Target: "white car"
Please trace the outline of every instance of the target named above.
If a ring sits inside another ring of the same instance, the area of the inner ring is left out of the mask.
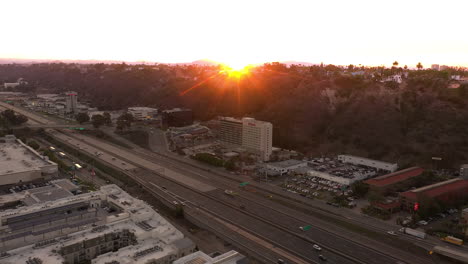
[[[314,244],[313,247],[315,250],[320,251],[322,250],[321,247],[316,244]]]
[[[398,235],[393,231],[387,231],[387,235],[388,234],[395,236]]]

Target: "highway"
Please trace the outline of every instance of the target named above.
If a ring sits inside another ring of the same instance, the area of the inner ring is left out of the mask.
[[[369,247],[369,241],[364,243],[349,239],[349,231],[340,236],[329,229],[339,229],[332,224],[317,218],[270,201],[266,198],[246,191],[238,190],[239,195],[232,197],[223,193],[224,189],[233,188],[233,182],[211,175],[205,171],[200,172],[189,166],[157,156],[126,149],[86,136],[71,132],[62,133],[47,129],[49,133],[60,140],[90,154],[104,153],[96,157],[116,167],[129,173],[134,173],[138,180],[148,188],[160,191],[159,187],[163,186],[197,207],[197,209],[220,219],[219,223],[230,221],[228,225],[235,226],[282,250],[282,257],[293,262],[318,263],[318,253],[311,246],[316,243],[324,249],[320,253],[327,257],[329,263],[395,263],[409,259],[408,263],[431,263],[429,258],[424,258],[384,245],[374,244],[379,248]],[[24,114],[39,123],[43,121],[25,110]],[[305,231],[300,230],[299,226],[312,225],[312,229]],[[136,167],[145,169],[136,171]]]

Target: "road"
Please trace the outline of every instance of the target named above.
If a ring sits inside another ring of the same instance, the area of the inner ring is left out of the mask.
[[[151,186],[167,185],[167,188],[181,196],[188,201],[192,201],[202,208],[213,212],[226,220],[234,221],[235,225],[250,233],[262,238],[309,263],[316,262],[318,253],[312,250],[312,244],[319,243],[324,249],[323,253],[327,256],[330,263],[397,263],[398,260],[411,259],[411,263],[430,263],[428,258],[421,259],[417,256],[386,245],[376,245],[378,249],[353,238],[360,236],[356,234],[338,236],[333,231],[336,227],[317,218],[309,215],[300,215],[298,211],[283,207],[261,196],[254,196],[242,191],[237,198],[227,200],[222,191],[226,186],[233,187],[233,182],[216,176],[201,170],[201,172],[186,164],[148,154],[121,148],[93,138],[69,132],[65,134],[49,131],[56,137],[88,153],[104,152],[98,158],[126,171],[132,171],[130,166],[144,168],[150,172],[138,175],[145,183]],[[300,231],[299,226],[311,223],[314,228],[306,232]],[[245,210],[241,209],[239,203],[246,203]],[[32,116],[35,121],[42,122]]]

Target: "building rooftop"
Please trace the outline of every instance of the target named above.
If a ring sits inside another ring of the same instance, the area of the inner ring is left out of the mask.
[[[4,143],[0,143],[0,176],[3,175],[36,170],[41,170],[41,168],[52,165],[58,165],[50,161],[45,157],[41,155],[30,147],[26,145],[19,140],[12,141],[8,140]]]
[[[424,169],[417,167],[413,167],[395,172],[377,177],[372,179],[367,180],[364,182],[370,185],[381,187],[397,183],[408,179],[414,177],[421,175],[424,171]]]
[[[453,179],[426,186],[416,189],[408,191],[401,193],[402,196],[413,199],[416,199],[418,194],[422,192],[425,196],[432,197],[437,197],[441,195],[453,192],[455,193],[461,189],[465,189],[468,193],[468,180],[464,180],[460,178]]]
[[[148,107],[128,107],[128,110],[131,111],[154,111],[159,109]]]
[[[232,250],[223,254],[222,254],[215,257],[211,257],[208,255],[200,251],[191,254],[181,258],[173,262],[173,264],[230,264],[245,263],[245,256],[236,251]]]
[[[186,111],[191,111],[191,109],[181,108],[175,108],[171,109],[162,111],[165,113],[172,113]]]
[[[1,259],[1,264],[12,264],[23,263],[30,258],[39,258],[43,263],[52,264],[60,264],[64,262],[65,256],[61,255],[63,248],[74,249],[76,245],[89,242],[93,246],[104,237],[121,232],[127,231],[134,235],[136,241],[128,246],[122,247],[116,251],[112,251],[97,256],[90,262],[96,264],[114,263],[131,264],[144,264],[151,260],[155,260],[172,255],[177,256],[181,250],[189,249],[191,253],[195,246],[191,241],[144,202],[131,196],[115,185],[107,185],[101,187],[99,191],[81,194],[71,197],[60,198],[54,201],[49,201],[15,209],[11,209],[0,213],[0,222],[3,230],[15,230],[16,226],[22,225],[22,232],[30,227],[29,222],[39,221],[46,216],[52,215],[56,221],[68,223],[69,219],[74,218],[74,212],[60,215],[60,210],[66,210],[70,208],[82,208],[89,204],[88,210],[84,212],[93,216],[93,221],[75,224],[66,228],[53,226],[48,228],[43,232],[47,240],[34,240],[20,247],[7,249],[7,257]],[[8,239],[0,230],[0,236],[3,243],[8,243]],[[38,224],[30,224],[36,226],[30,236],[38,232]],[[78,228],[76,232],[66,233],[69,229]],[[21,238],[22,233],[18,233],[14,238]],[[111,213],[110,207],[119,208]],[[59,234],[58,230],[62,230]]]
[[[287,168],[293,166],[295,166],[301,164],[306,164],[307,162],[308,161],[297,160],[291,159],[289,160],[282,161],[276,162],[272,162],[267,164],[267,165],[272,167]]]

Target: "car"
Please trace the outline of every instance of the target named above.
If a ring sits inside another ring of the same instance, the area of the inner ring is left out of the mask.
[[[323,261],[327,261],[326,257],[322,256],[324,255],[319,255],[319,259]]]
[[[422,220],[417,223],[420,225],[424,225],[424,226],[428,224],[428,222],[423,220]]]
[[[316,244],[314,244],[313,247],[315,250],[320,251],[322,250],[321,247]]]
[[[277,263],[280,264],[285,264],[286,262],[284,260],[280,259],[278,259]]]
[[[398,235],[393,231],[387,231],[387,234],[395,236]]]

